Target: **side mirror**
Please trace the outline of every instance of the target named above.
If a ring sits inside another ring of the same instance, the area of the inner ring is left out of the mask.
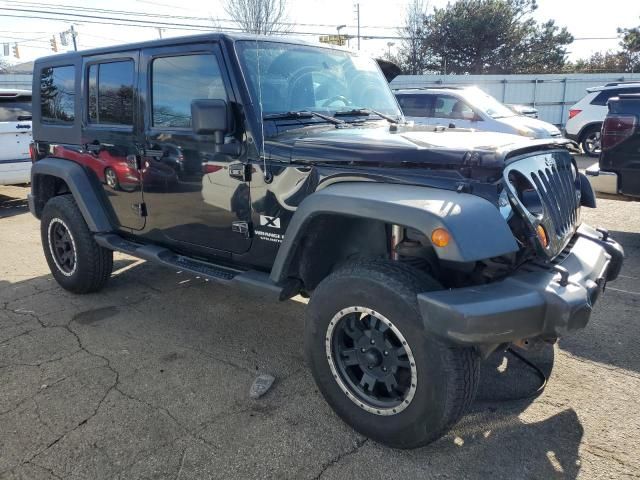
[[[192,130],[199,135],[214,135],[215,146],[220,146],[224,144],[224,139],[225,135],[229,130],[229,119],[230,115],[229,108],[226,101],[221,99],[195,99],[191,103]]]

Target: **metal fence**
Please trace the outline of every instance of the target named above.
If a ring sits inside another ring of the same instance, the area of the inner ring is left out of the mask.
[[[474,85],[506,104],[519,104],[533,106],[539,110],[539,118],[559,126],[564,126],[567,119],[569,107],[582,98],[586,92],[586,88],[601,85],[610,82],[636,80],[640,81],[640,74],[610,73],[612,74],[574,74],[558,75],[554,74],[536,75],[400,75],[391,82],[391,88],[416,88],[441,84]]]

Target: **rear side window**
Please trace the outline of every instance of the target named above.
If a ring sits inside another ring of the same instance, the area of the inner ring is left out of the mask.
[[[29,120],[31,119],[31,113],[32,105],[30,96],[8,97],[8,98],[0,96],[0,122],[15,122]]]
[[[41,105],[41,114],[43,123],[61,124],[68,124],[73,123],[75,116],[74,112],[75,108],[75,67],[71,66],[65,66],[44,68],[41,72],[40,83]]]
[[[134,62],[130,60],[90,65],[88,79],[88,122],[94,124],[127,125],[133,125],[133,104]]]
[[[599,93],[591,102],[591,105],[597,105],[604,106],[610,98],[619,96],[621,94],[635,94],[640,93],[640,87],[635,88],[623,88],[604,90]]]
[[[152,108],[153,126],[163,128],[191,128],[191,101],[197,99],[227,99],[227,96],[216,56],[212,54],[196,54],[188,55],[156,58],[152,64]]]
[[[433,95],[417,94],[415,95],[400,95],[397,97],[404,114],[407,116],[422,117],[427,117],[431,115],[432,103]]]

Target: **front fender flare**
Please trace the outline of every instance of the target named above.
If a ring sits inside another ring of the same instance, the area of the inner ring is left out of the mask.
[[[86,170],[80,165],[72,161],[54,157],[50,157],[38,161],[33,164],[31,171],[31,179],[32,193],[30,203],[34,216],[39,217],[38,205],[41,201],[38,197],[40,177],[45,176],[52,176],[63,180],[69,189],[91,232],[109,232],[115,230],[105,207],[108,203],[103,197],[95,186]]]
[[[474,195],[427,187],[367,182],[345,182],[331,185],[308,196],[300,205],[290,222],[272,268],[271,277],[273,281],[280,282],[284,280],[309,222],[317,216],[329,214],[360,218],[368,218],[412,228],[421,232],[429,239],[433,230],[439,227],[447,229],[453,238],[448,246],[435,249],[439,259],[458,262],[468,262],[500,256],[517,251],[518,246],[508,225],[499,212],[498,208],[485,199]]]

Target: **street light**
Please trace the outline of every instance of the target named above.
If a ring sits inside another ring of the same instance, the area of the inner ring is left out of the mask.
[[[391,59],[391,52],[390,54],[391,47],[395,45],[395,42],[387,42],[388,50],[388,59]]]

